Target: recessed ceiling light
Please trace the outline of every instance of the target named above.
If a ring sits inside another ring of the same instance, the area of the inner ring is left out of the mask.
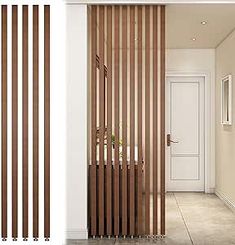
[[[202,26],[203,25],[206,25],[207,23],[207,21],[201,21]]]
[[[196,37],[194,37],[190,39],[193,41],[196,41]]]

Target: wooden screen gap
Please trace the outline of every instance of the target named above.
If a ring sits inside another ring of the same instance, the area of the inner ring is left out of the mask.
[[[160,59],[161,73],[160,72],[161,80],[160,88],[161,98],[161,178],[161,229],[161,235],[165,235],[165,6],[161,6],[161,22],[160,26],[161,32],[160,39],[161,55]]]
[[[44,236],[46,241],[48,241],[50,236],[50,6],[45,4],[44,9]]]
[[[127,231],[127,6],[123,6],[122,9],[122,235],[126,236],[128,234]]]
[[[104,235],[104,133],[105,123],[104,104],[105,100],[104,95],[104,6],[99,6],[99,56],[100,60],[99,79],[99,197],[98,201],[99,207],[99,235],[102,236]]]
[[[39,235],[39,148],[39,93],[39,40],[38,23],[39,19],[38,14],[38,6],[34,4],[33,9],[33,236],[36,241]]]
[[[13,241],[17,240],[18,234],[18,8],[15,4],[12,7],[12,233]]]
[[[119,234],[119,64],[119,17],[120,11],[119,6],[115,6],[114,9],[115,9],[114,24],[114,115],[115,141],[114,145],[115,149],[114,164],[114,235],[118,236]]]
[[[7,7],[6,5],[2,5],[2,18],[1,49],[1,63],[2,69],[1,73],[2,93],[2,125],[1,129],[2,139],[2,153],[1,174],[2,178],[1,193],[2,213],[1,217],[2,221],[1,232],[2,239],[5,241],[7,237],[7,202],[7,129],[7,75],[7,22]]]
[[[135,98],[135,6],[131,6],[130,9],[130,209],[130,235],[135,235],[135,151]]]
[[[107,182],[106,187],[107,185],[106,196],[106,205],[107,211],[106,215],[107,231],[107,235],[110,236],[112,235],[112,6],[108,6],[107,9],[107,171]]]
[[[138,60],[137,59],[138,65],[137,64],[138,74],[138,124],[138,185],[137,190],[138,188],[137,201],[137,211],[138,235],[142,235],[143,233],[143,228],[142,219],[143,221],[142,212],[142,205],[143,207],[142,200],[142,194],[143,196],[142,187],[142,165],[143,161],[142,142],[142,6],[138,6],[138,39],[137,37],[138,42],[138,46],[137,50]]]
[[[153,9],[153,235],[157,235],[158,233],[158,159],[157,150],[156,150],[158,146],[157,142],[158,136],[158,132],[157,134],[158,129],[157,124],[158,126],[158,115],[157,117],[158,111],[157,112],[158,104],[158,52],[158,6],[154,6]]]
[[[148,235],[150,234],[150,8],[149,6],[145,6],[145,234]]]
[[[22,141],[23,149],[22,159],[23,163],[23,197],[23,211],[22,215],[23,219],[23,238],[28,238],[28,6],[24,5],[23,8],[23,17],[22,32],[23,30],[22,37],[22,62],[23,66],[22,70],[23,88],[23,96],[22,94],[23,101],[22,108],[23,112],[22,123],[22,129],[23,137]]]

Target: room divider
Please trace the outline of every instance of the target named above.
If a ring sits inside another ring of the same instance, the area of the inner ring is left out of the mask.
[[[3,242],[12,237],[14,241],[21,237],[26,240],[30,237],[37,241],[40,236],[39,226],[41,226],[39,214],[40,209],[44,214],[43,218],[44,226],[44,237],[47,241],[50,236],[50,5],[41,6],[35,5],[31,6],[25,5],[1,5],[1,70],[1,167],[1,235]],[[42,77],[38,74],[45,74]],[[39,135],[42,135],[42,141]]]
[[[89,180],[89,236],[117,236],[165,236],[165,6],[161,5],[115,6],[94,5],[89,7],[89,23],[90,57],[89,62],[90,86],[90,143]]]

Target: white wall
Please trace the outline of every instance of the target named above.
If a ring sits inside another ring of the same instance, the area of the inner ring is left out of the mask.
[[[87,102],[87,9],[86,5],[66,5],[66,17],[67,21],[66,25],[67,31],[67,74],[66,78],[67,90],[67,140],[66,144],[67,150],[66,165],[67,169],[66,193],[67,195],[66,200],[67,204],[66,213],[67,218],[66,227],[67,232],[65,237],[73,239],[82,239],[87,238],[87,107],[88,109]]]
[[[235,98],[233,101],[233,126],[222,126],[220,122],[221,118],[220,111],[221,113],[221,78],[227,74],[231,74],[233,78],[233,82],[235,79],[235,30],[216,48],[216,192],[221,196],[231,202],[235,205],[235,165],[235,125],[234,121],[235,109]],[[233,99],[234,97],[235,91],[234,81],[233,83]]]
[[[214,147],[215,149],[214,140],[215,136],[214,113],[214,106],[215,68],[215,49],[168,49],[166,57],[166,69],[168,74],[172,73],[177,74],[202,74],[206,75],[205,88],[205,96],[206,94],[205,107],[206,122],[205,129],[205,162],[206,164],[205,173],[208,177],[205,182],[205,191],[209,193],[210,192],[214,192],[215,184],[215,168]]]

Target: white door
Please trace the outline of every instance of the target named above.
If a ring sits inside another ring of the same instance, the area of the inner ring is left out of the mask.
[[[172,76],[167,77],[167,105],[168,109],[167,118],[167,166],[166,170],[167,178],[167,191],[204,191],[204,178],[205,174],[204,159],[204,143],[205,139],[204,130],[204,77]]]

